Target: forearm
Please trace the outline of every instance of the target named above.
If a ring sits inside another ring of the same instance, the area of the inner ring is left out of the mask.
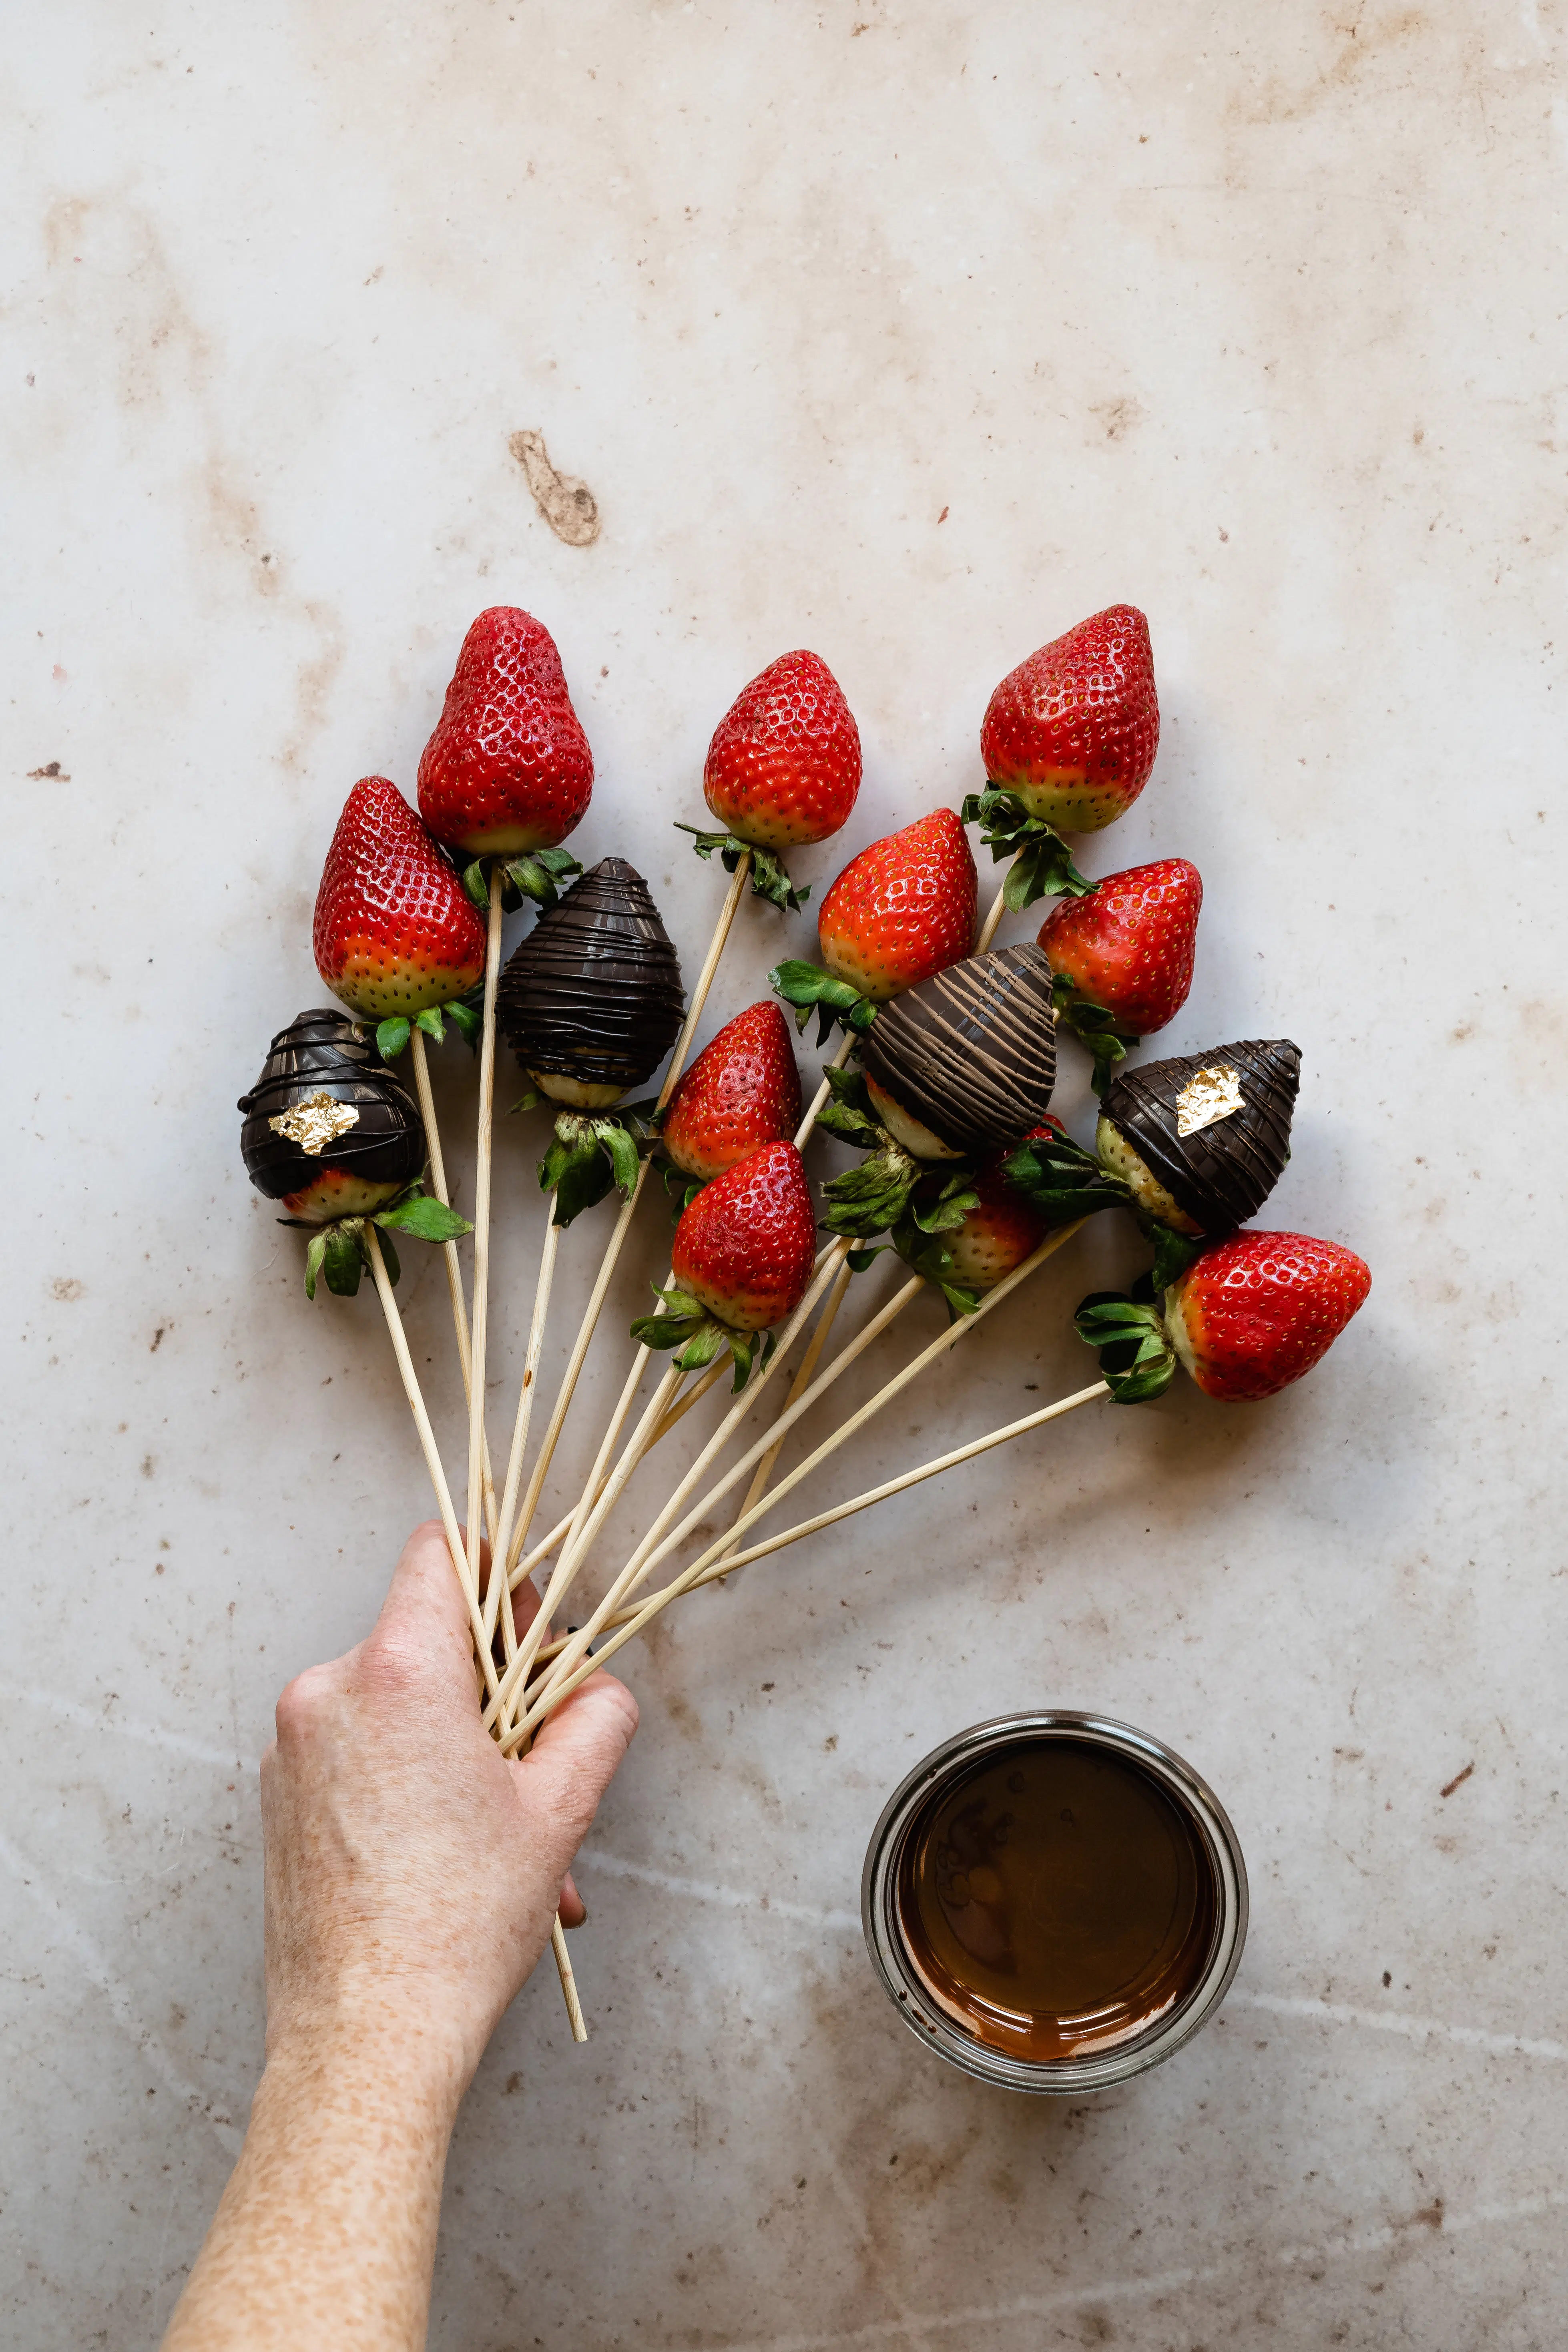
[[[340,2352],[418,2352],[425,2343],[444,2168],[451,2127],[468,2078],[461,2058],[422,2033],[416,2020],[313,2027],[281,2036],[258,2086],[241,2156],[165,2338],[165,2352],[296,2352],[301,2345],[331,2345]]]

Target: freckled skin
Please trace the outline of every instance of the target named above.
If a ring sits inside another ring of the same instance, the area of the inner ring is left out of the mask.
[[[1247,1230],[1207,1250],[1164,1294],[1164,1321],[1177,1356],[1202,1391],[1220,1402],[1261,1401],[1289,1386],[1316,1364],[1362,1306],[1371,1288],[1370,1270],[1357,1255],[1335,1244],[1296,1234]]]
[[[491,2032],[546,1945],[558,1904],[569,1924],[583,1917],[566,1868],[636,1728],[636,1702],[609,1675],[598,1674],[555,1714],[522,1762],[508,1763],[479,1724],[464,1609],[440,1528],[430,1524],[410,1538],[375,1631],[349,1655],[300,1675],[279,1700],[277,1740],[261,1763],[266,1888],[267,2054],[242,2152],[164,2340],[164,2352],[418,2352],[425,2343],[445,2157],[455,2116]]]
[[[675,1232],[671,1263],[678,1286],[698,1299],[720,1321],[739,1331],[769,1328],[793,1312],[808,1287],[816,1255],[815,1213],[801,1157],[792,1141],[767,1145],[713,1181],[685,1211]]]
[[[748,684],[715,730],[704,767],[706,803],[717,821],[742,840],[773,852],[816,842],[840,830],[853,808],[862,775],[858,730],[841,690],[824,661],[809,651],[795,651],[777,659]]]
[[[418,774],[419,812],[435,837],[468,855],[512,856],[561,844],[588,810],[594,774],[592,751],[572,704],[557,648],[547,628],[520,608],[496,607],[480,614],[467,633],[439,720],[421,759]]]
[[[991,697],[982,727],[982,754],[989,782],[1017,793],[1030,814],[1066,831],[1093,831],[1110,824],[1137,799],[1151,774],[1159,740],[1159,713],[1147,621],[1138,609],[1122,604],[1096,614],[1038,650],[1004,678]]]
[[[955,811],[943,808],[869,845],[843,869],[823,899],[819,923],[821,961],[830,971],[877,1002],[885,1002],[972,953],[977,906],[977,876],[965,829]]]
[[[721,1174],[765,1144],[792,1138],[801,1122],[802,1091],[787,1021],[771,998],[752,1005],[721,1029],[680,1080],[673,1092],[661,1131],[664,1146],[675,1165],[688,1174],[706,1181]]]
[[[341,999],[366,1020],[408,1017],[468,993],[483,977],[486,946],[485,924],[418,817],[389,780],[373,775],[353,785],[330,845],[315,907],[312,947],[321,976]]]
[[[1165,859],[1107,877],[1086,897],[1060,900],[1047,918],[1037,938],[1055,973],[1071,981],[1075,996],[1112,1012],[1119,1028],[1140,1037],[1166,1025],[1188,997],[1193,977],[1196,930],[1203,893],[1198,869],[1184,859]]]

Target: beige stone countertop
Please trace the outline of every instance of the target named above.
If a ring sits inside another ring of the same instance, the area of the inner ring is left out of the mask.
[[[848,853],[981,782],[977,729],[988,691],[1028,651],[1124,598],[1150,614],[1164,715],[1154,779],[1131,814],[1081,855],[1091,874],[1181,854],[1206,887],[1194,990],[1162,1045],[1291,1035],[1305,1057],[1293,1157],[1263,1221],[1349,1242],[1369,1259],[1372,1299],[1323,1367],[1256,1408],[1210,1404],[1187,1383],[1138,1410],[1095,1407],[672,1612],[626,1656],[644,1729],[581,1859],[590,1924],[574,1939],[593,2039],[574,2049],[548,1968],[500,2032],[462,2117],[448,2182],[431,2341],[441,2352],[1525,2351],[1562,2340],[1568,1990],[1561,1967],[1565,1809],[1561,1319],[1564,366],[1560,231],[1568,134],[1562,11],[1534,0],[1338,9],[928,0],[433,0],[423,8],[61,1],[9,45],[4,182],[7,945],[13,1108],[7,1219],[0,2335],[19,2352],[152,2346],[227,2168],[261,2053],[257,1764],[279,1686],[363,1630],[406,1527],[427,1510],[424,1476],[373,1297],[306,1306],[295,1237],[246,1184],[234,1103],[271,1032],[321,995],[308,919],[329,832],[359,775],[411,790],[463,628],[489,603],[521,603],[554,630],[599,766],[576,849],[646,873],[693,974],[723,892],[671,827],[702,816],[699,780],[709,734],[739,687],[798,645],[829,662],[854,708],[866,785],[848,829],[798,862],[820,892]],[[1020,1705],[1095,1707],[1148,1728],[1206,1776],[1236,1822],[1252,1874],[1250,1940],[1220,2019],[1165,2067],[1113,2095],[1029,2101],[967,2080],[923,2054],[871,1976],[858,1883],[869,1831],[913,1760],[962,1726]],[[1077,1385],[1070,1308],[1139,1262],[1125,1220],[1106,1220],[845,1453],[821,1500],[837,1499]],[[510,1415],[542,1214],[537,1118],[500,1121],[493,1404]],[[620,1381],[616,1329],[664,1267],[665,1211],[647,1203],[551,1498],[563,1503]],[[809,919],[748,906],[702,1034],[761,993],[779,953],[811,954]],[[444,1440],[461,1452],[444,1287],[435,1257],[409,1245],[405,1285]],[[602,527],[587,545],[554,534],[508,444],[542,434],[563,473],[582,478]],[[605,1228],[599,1212],[566,1237],[544,1361],[563,1362]],[[453,1159],[471,1194],[471,1074],[460,1046],[438,1063]],[[1089,1133],[1085,1056],[1066,1049],[1058,1108]],[[896,1330],[856,1381],[904,1360]]]

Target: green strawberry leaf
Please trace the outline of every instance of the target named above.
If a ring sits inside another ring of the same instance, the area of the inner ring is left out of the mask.
[[[900,1216],[925,1169],[885,1134],[880,1147],[856,1167],[842,1172],[823,1188],[826,1212],[823,1221],[826,1229],[844,1236],[868,1240],[889,1229]]]
[[[979,1204],[979,1196],[973,1187],[973,1171],[961,1166],[943,1181],[933,1179],[918,1188],[910,1201],[910,1216],[919,1230],[930,1234],[958,1228]]]
[[[706,861],[717,851],[727,872],[733,874],[743,857],[751,857],[750,881],[752,892],[778,907],[781,911],[797,911],[811,896],[810,887],[797,888],[774,852],[745,842],[728,831],[707,831],[679,822],[676,828],[692,835],[695,852]]]
[[[449,1207],[417,1190],[405,1194],[374,1217],[373,1222],[384,1231],[394,1230],[429,1243],[440,1244],[473,1231],[472,1224]]]
[[[328,1289],[336,1296],[353,1297],[359,1290],[363,1264],[362,1244],[355,1221],[350,1220],[323,1228],[323,1268]]]
[[[319,1230],[313,1234],[307,1250],[304,1284],[307,1297],[313,1302],[316,1293],[318,1276],[321,1269],[326,1249],[326,1233]]]
[[[1016,912],[1046,896],[1088,896],[1094,887],[1075,867],[1068,846],[1052,826],[1030,815],[1016,793],[989,783],[984,793],[965,795],[960,814],[964,824],[981,824],[984,845],[990,846],[994,862],[1009,856],[1015,861],[1004,886],[1004,904]]]
[[[699,1301],[678,1289],[662,1290],[653,1286],[655,1297],[660,1302],[658,1312],[635,1319],[630,1328],[631,1337],[646,1348],[660,1349],[688,1345],[713,1320]]]
[[[877,1003],[824,968],[798,960],[785,960],[768,973],[769,983],[778,994],[796,1009],[796,1029],[803,1034],[815,1006],[818,1015],[817,1047],[824,1045],[837,1023],[847,1032],[865,1032],[875,1023],[879,1008]]]
[[[1110,1206],[1130,1204],[1132,1197],[1126,1181],[1103,1168],[1096,1157],[1063,1133],[1025,1141],[1003,1162],[1003,1177],[1055,1224],[1064,1223]]]
[[[1150,1219],[1140,1219],[1153,1246],[1153,1261],[1151,1278],[1156,1290],[1162,1292],[1177,1281],[1210,1244],[1209,1236],[1187,1236]]]
[[[829,1102],[818,1112],[816,1125],[843,1140],[868,1150],[878,1149],[884,1132],[879,1122],[851,1106]]]
[[[673,1202],[672,1223],[678,1223],[685,1210],[705,1187],[707,1180],[692,1177],[670,1161],[661,1160],[656,1162],[668,1194]]]
[[[1131,1404],[1149,1401],[1164,1392],[1173,1377],[1177,1360],[1160,1315],[1152,1304],[1152,1286],[1147,1274],[1133,1284],[1131,1294],[1094,1293],[1081,1301],[1074,1318],[1079,1337],[1098,1351],[1100,1372],[1116,1402]]]
[[[445,1042],[445,1025],[441,1008],[437,1006],[424,1008],[416,1016],[414,1026],[438,1045]]]
[[[410,1024],[406,1018],[399,1016],[384,1020],[377,1024],[375,1037],[377,1052],[384,1062],[390,1063],[399,1056],[408,1045],[410,1034]]]
[[[1119,1028],[1116,1015],[1110,1009],[1077,994],[1073,982],[1059,972],[1053,981],[1052,993],[1060,1024],[1075,1034],[1095,1057],[1091,1083],[1096,1096],[1102,1098],[1113,1068],[1139,1041],[1137,1034]]]
[[[504,879],[517,893],[515,904],[521,905],[525,898],[534,901],[542,909],[552,908],[560,903],[560,883],[567,877],[582,874],[582,865],[571,853],[556,847],[524,855],[507,862]],[[503,906],[513,903],[504,892],[503,885]]]
[[[465,998],[450,1001],[443,1009],[470,1050],[477,1051],[482,1037],[482,1006],[477,1006]]]
[[[859,1274],[867,1271],[877,1256],[884,1253],[891,1244],[878,1244],[871,1247],[852,1250],[847,1253],[845,1262],[852,1274]]]
[[[488,912],[489,904],[489,861],[481,857],[472,862],[462,871],[460,878],[463,889],[473,904],[482,911]]]
[[[509,1107],[508,1116],[536,1108],[544,1098],[538,1089],[531,1088]]]
[[[382,1240],[380,1246],[391,1286],[395,1287],[400,1279],[401,1272],[400,1259],[390,1235],[386,1234]],[[362,1244],[362,1254],[368,1264],[368,1252],[363,1252]]]
[[[628,1129],[619,1121],[599,1118],[593,1122],[594,1131],[609,1160],[614,1184],[628,1197],[637,1182],[639,1169],[639,1155],[637,1143]]]
[[[541,1189],[554,1194],[553,1223],[563,1227],[605,1197],[614,1185],[629,1196],[638,1179],[639,1139],[623,1117],[588,1116],[563,1110],[557,1116],[552,1140],[537,1170]]]
[[[886,1134],[871,1106],[863,1072],[829,1066],[822,1073],[833,1098],[817,1115],[817,1124],[843,1139],[868,1150],[879,1149]]]

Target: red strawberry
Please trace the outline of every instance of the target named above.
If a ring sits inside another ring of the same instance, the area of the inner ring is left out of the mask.
[[[1164,1294],[1164,1318],[1170,1339],[1182,1363],[1206,1395],[1226,1402],[1256,1401],[1273,1395],[1312,1369],[1363,1303],[1371,1286],[1370,1270],[1358,1255],[1337,1244],[1293,1233],[1239,1232],[1203,1254]]]
[[[1102,1065],[1120,1058],[1121,1041],[1142,1037],[1164,1026],[1184,1003],[1192,983],[1196,928],[1203,896],[1201,877],[1193,864],[1179,858],[1160,861],[1108,877],[1083,897],[1061,900],[1046,919],[1037,938],[1057,978],[1055,997],[1067,1020],[1094,1050]]]
[[[509,856],[554,846],[568,835],[588,808],[594,772],[592,751],[573,708],[554,640],[542,624],[519,608],[494,607],[479,615],[464,639],[440,719],[419,762],[419,812],[437,838],[472,856]]]
[[[937,1235],[950,1260],[942,1277],[945,1283],[981,1292],[993,1288],[1037,1248],[1050,1228],[1050,1222],[1003,1175],[1004,1153],[983,1166],[970,1188],[978,1195],[977,1205],[968,1213],[961,1227]],[[1059,1121],[1046,1119],[1025,1141],[1061,1135]]]
[[[1163,1392],[1179,1360],[1206,1395],[1224,1402],[1258,1401],[1277,1393],[1312,1369],[1363,1303],[1371,1286],[1370,1270],[1357,1255],[1338,1244],[1293,1233],[1274,1233],[1243,1230],[1207,1248],[1163,1290],[1161,1312],[1144,1276],[1130,1298],[1098,1293],[1081,1303],[1076,1319],[1079,1336],[1100,1350],[1101,1370],[1118,1401],[1134,1402]]]
[[[682,1214],[673,1240],[672,1266],[678,1285],[720,1322],[738,1332],[752,1332],[772,1327],[792,1313],[808,1287],[816,1255],[815,1213],[801,1156],[791,1141],[766,1144],[709,1184]]]
[[[696,833],[696,849],[705,857],[718,848],[732,872],[742,854],[752,854],[753,888],[784,908],[798,907],[810,893],[795,888],[775,853],[824,839],[841,829],[854,806],[862,773],[858,730],[841,690],[819,656],[798,650],[774,661],[742,690],[714,732],[705,763],[704,790],[709,808],[727,830],[719,834]]]
[[[976,867],[963,824],[955,811],[943,808],[870,845],[846,866],[826,894],[819,919],[819,943],[823,962],[832,973],[874,1001],[885,1002],[970,954],[973,944],[977,891]]]
[[[992,696],[983,722],[981,748],[990,785],[1015,793],[1030,816],[1055,827],[1082,831],[1099,830],[1124,813],[1143,789],[1153,765],[1159,735],[1159,716],[1147,621],[1138,609],[1121,604],[1094,615],[1035,653],[1003,679]]]
[[[425,827],[392,782],[373,775],[357,782],[348,797],[329,848],[315,908],[312,944],[320,976],[353,1011],[371,1021],[408,1018],[466,994],[484,976],[486,927]]]
[[[674,1362],[684,1370],[699,1370],[728,1346],[735,1363],[734,1389],[743,1386],[756,1353],[757,1335],[794,1312],[809,1287],[814,1265],[816,1239],[813,1204],[800,1154],[792,1141],[765,1144],[709,1182],[681,1213],[671,1251],[676,1288],[657,1293],[661,1311],[632,1323],[632,1337],[649,1348],[675,1349]]]
[[[776,1004],[766,999],[749,1007],[722,1028],[679,1080],[671,1096],[660,1130],[668,1157],[684,1173],[704,1181],[717,1177],[763,1146],[793,1137],[802,1117],[802,1092],[787,1024]]]

